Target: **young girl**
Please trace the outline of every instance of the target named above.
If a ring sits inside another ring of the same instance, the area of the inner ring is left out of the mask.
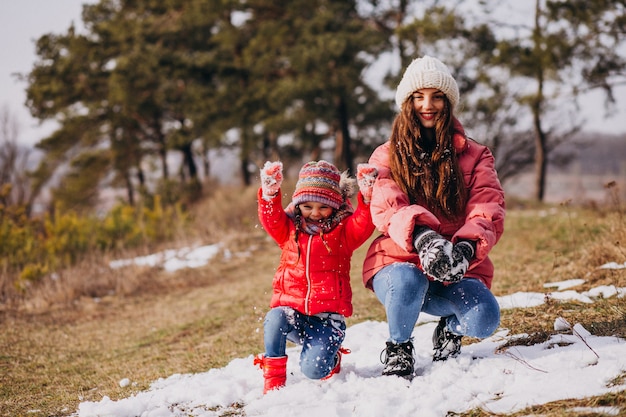
[[[346,325],[344,319],[352,314],[350,274],[351,254],[370,237],[374,230],[369,205],[373,183],[378,171],[372,166],[363,163],[358,166],[357,181],[340,172],[330,163],[322,160],[306,163],[300,171],[291,204],[283,210],[280,189],[283,177],[281,162],[266,162],[260,173],[262,183],[258,193],[258,215],[263,227],[281,248],[282,254],[273,282],[273,293],[270,304],[271,310],[267,313],[264,323],[264,337],[265,353],[257,356],[254,361],[262,369],[265,380],[264,393],[284,386],[286,382],[286,344],[288,340],[302,346],[300,357],[300,369],[310,379],[325,379],[340,371],[341,353],[347,353],[341,347],[345,334]],[[360,190],[357,209],[353,209],[349,199],[356,191],[357,182]]]
[[[373,241],[364,260],[363,279],[366,287],[373,290],[386,310],[389,334],[384,353],[384,375],[395,375],[411,379],[414,371],[412,332],[421,311],[441,317],[433,335],[434,361],[442,361],[460,354],[462,336],[484,338],[492,334],[499,324],[499,305],[490,290],[494,269],[488,255],[503,233],[506,201],[494,165],[494,157],[488,148],[469,139],[453,114],[459,102],[459,88],[444,63],[426,55],[415,60],[408,66],[396,90],[396,102],[400,110],[393,124],[389,141],[379,146],[368,160],[378,168],[379,175],[374,186],[371,205],[374,223],[382,235]]]

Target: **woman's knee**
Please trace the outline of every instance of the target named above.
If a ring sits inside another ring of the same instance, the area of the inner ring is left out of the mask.
[[[453,308],[458,319],[458,327],[457,331],[461,334],[478,338],[484,338],[493,334],[498,327],[500,322],[500,310],[498,302],[489,289],[481,281],[474,279],[466,279],[449,288],[451,294],[447,298],[455,307]]]
[[[375,292],[382,291],[387,292],[392,292],[402,299],[410,300],[414,300],[418,294],[425,293],[428,284],[428,280],[425,276],[414,264],[408,263],[395,263],[384,268],[375,275],[374,280],[374,288]]]
[[[460,328],[465,327],[465,331],[462,332],[464,335],[481,339],[491,336],[499,326],[499,316],[489,315],[490,316],[479,317],[475,317],[467,322],[465,325]]]
[[[493,300],[488,299],[476,305],[464,314],[462,327],[465,327],[465,334],[472,337],[480,338],[484,338],[488,337],[494,333],[500,324],[500,310],[495,297]]]
[[[497,329],[500,323],[500,312],[499,307],[496,302],[496,305],[490,303],[482,309],[482,313],[478,319],[479,325],[475,327],[476,329],[476,335],[473,337],[481,338],[485,338],[491,336]]]

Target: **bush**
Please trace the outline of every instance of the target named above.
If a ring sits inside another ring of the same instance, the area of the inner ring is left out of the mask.
[[[171,240],[187,221],[187,216],[178,205],[163,206],[160,199],[155,197],[151,206],[132,207],[127,205],[118,205],[102,218],[80,215],[72,211],[61,213],[47,214],[40,218],[29,218],[24,207],[17,206],[11,207],[0,206],[0,302],[11,296],[11,287],[19,293],[24,291],[31,285],[50,273],[74,265],[89,254],[115,252]]]

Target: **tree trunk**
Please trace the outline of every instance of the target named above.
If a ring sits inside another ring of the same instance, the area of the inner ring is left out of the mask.
[[[244,185],[247,186],[251,185],[251,177],[248,168],[249,161],[247,156],[242,155],[240,159],[240,170],[241,172]]]
[[[240,171],[242,176],[243,184],[247,186],[251,185],[251,179],[250,174],[248,169],[248,165],[250,162],[250,158],[251,136],[249,132],[247,127],[244,121],[243,126],[241,129],[241,138],[240,161]]]
[[[209,179],[210,173],[210,165],[211,167],[210,161],[209,154],[208,150],[204,149],[203,148],[202,156],[203,166],[205,181]]]
[[[141,188],[145,186],[145,175],[139,164],[138,163],[136,167],[137,171],[137,179]]]
[[[545,74],[543,65],[539,62],[536,69],[537,91],[532,104],[533,121],[535,133],[535,197],[537,201],[543,201],[545,193],[546,172],[547,162],[547,136],[542,127],[541,119],[544,101],[543,90]],[[537,57],[543,56],[542,46],[539,41],[542,37],[540,19],[541,10],[540,0],[536,0],[535,13],[534,43],[535,55]]]
[[[165,144],[165,142],[163,137],[164,136],[159,133],[158,144],[159,142],[159,154],[161,161],[163,175],[163,179],[166,180],[169,178],[169,171],[167,163],[167,150]]]
[[[198,174],[197,170],[197,166],[193,157],[192,143],[186,143],[179,148],[183,154],[184,160],[184,164],[187,170],[187,173],[191,181],[196,180]]]
[[[339,131],[336,136],[335,161],[339,170],[349,170],[350,173],[354,174],[353,159],[351,149],[351,139],[349,129],[348,111],[346,103],[343,97],[339,97],[337,100],[337,116],[339,127]]]
[[[134,206],[135,204],[134,192],[134,188],[131,179],[130,173],[126,170],[124,174],[124,179],[126,186],[127,190],[127,194],[129,205]]]
[[[541,118],[537,112],[534,116],[535,142],[535,197],[537,201],[544,201],[547,165],[547,156],[546,135],[541,126]]]

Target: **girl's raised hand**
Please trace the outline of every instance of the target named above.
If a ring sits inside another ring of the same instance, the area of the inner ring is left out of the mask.
[[[365,163],[357,164],[357,182],[361,193],[365,202],[368,203],[371,199],[373,186],[378,174],[377,168],[373,165]]]
[[[281,187],[283,179],[283,164],[279,161],[272,162],[267,161],[260,171],[262,194],[263,198],[268,201],[275,197]]]

